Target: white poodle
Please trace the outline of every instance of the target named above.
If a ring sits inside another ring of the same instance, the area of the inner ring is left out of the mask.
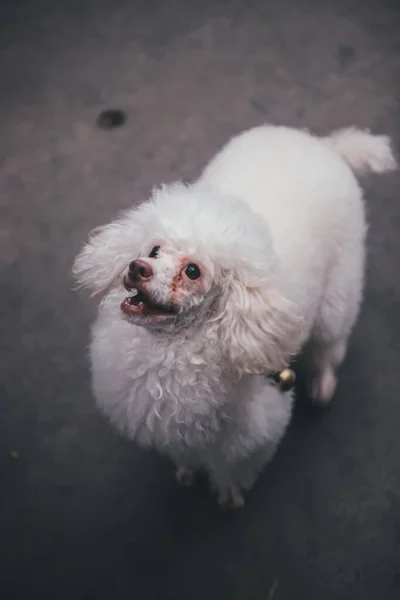
[[[153,446],[176,462],[178,480],[189,485],[195,470],[206,470],[221,505],[236,507],[243,505],[242,490],[250,488],[263,465],[271,459],[290,420],[293,392],[281,391],[267,375],[282,371],[307,343],[310,395],[314,402],[328,403],[336,387],[336,371],[345,356],[348,339],[359,310],[363,287],[366,226],[362,193],[352,172],[393,170],[396,166],[388,138],[351,128],[342,130],[322,139],[287,127],[262,126],[236,136],[217,154],[194,184],[173,183],[156,190],[149,201],[122,214],[116,221],[95,230],[75,262],[74,273],[79,283],[103,297],[92,333],[91,354],[94,394],[100,407],[121,431],[144,447]]]

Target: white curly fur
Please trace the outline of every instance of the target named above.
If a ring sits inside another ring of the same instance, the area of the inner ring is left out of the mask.
[[[92,333],[91,356],[94,394],[100,407],[120,430],[143,446],[154,446],[172,458],[179,468],[178,477],[188,481],[191,470],[205,469],[217,490],[220,502],[238,506],[244,502],[239,490],[250,488],[262,466],[271,458],[291,418],[292,393],[281,394],[263,374],[283,368],[307,342],[310,372],[310,393],[315,401],[326,402],[332,397],[336,382],[335,371],[345,356],[348,337],[358,314],[363,285],[365,222],[362,193],[350,167],[383,171],[395,167],[388,139],[349,129],[323,139],[290,128],[263,126],[246,132],[232,139],[204,170],[200,178],[191,185],[171,184],[156,190],[149,201],[124,213],[117,221],[95,230],[76,260],[73,271],[79,283],[94,292],[104,294]],[[146,289],[159,304],[168,303],[172,280],[180,272],[177,265],[190,261],[200,265],[202,277],[198,286],[186,281],[176,302],[177,315],[153,322],[121,313],[120,302],[128,295],[121,282],[132,259],[143,258],[151,262],[154,274]],[[162,247],[159,258],[147,258],[154,244]]]

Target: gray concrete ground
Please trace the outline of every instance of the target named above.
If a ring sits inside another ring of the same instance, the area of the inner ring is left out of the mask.
[[[400,148],[400,7],[395,1],[363,0],[263,0],[12,0],[1,3],[0,68],[0,114],[1,218],[0,225],[1,297],[0,495],[1,599],[86,599],[135,598],[142,600],[293,600],[393,600],[400,597],[400,508],[399,363],[400,226],[399,173],[364,182],[370,219],[368,280],[365,305],[344,367],[333,411],[321,416],[300,409],[276,459],[266,471],[241,514],[220,514],[202,485],[188,492],[176,488],[171,466],[158,456],[142,453],[115,433],[99,415],[91,397],[87,365],[88,330],[95,308],[83,295],[71,293],[70,265],[89,229],[108,220],[120,209],[144,199],[154,183],[192,177],[231,134],[265,121],[310,128],[321,133],[350,123],[391,134]],[[106,132],[95,127],[98,113],[109,106],[125,109],[129,119],[123,128]]]

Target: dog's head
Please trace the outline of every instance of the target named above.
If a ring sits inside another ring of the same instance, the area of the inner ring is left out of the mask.
[[[188,253],[182,248],[177,248],[165,241],[155,244],[146,255],[133,260],[129,265],[123,279],[123,283],[129,294],[121,304],[122,311],[140,325],[162,327],[162,325],[178,319],[183,320],[190,314],[196,315],[212,287],[214,274],[213,264],[205,257],[200,257],[193,253]]]
[[[121,304],[121,317],[141,326],[172,333],[186,327],[218,327],[222,351],[232,370],[238,373],[259,373],[283,368],[298,337],[299,321],[290,303],[286,301],[275,285],[275,258],[267,225],[241,200],[223,196],[211,191],[175,184],[157,190],[150,201],[125,213],[113,223],[95,230],[74,263],[74,274],[80,284],[91,289],[93,294],[126,289],[127,293]]]

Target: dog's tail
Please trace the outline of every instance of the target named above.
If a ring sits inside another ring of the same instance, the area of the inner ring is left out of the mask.
[[[352,127],[338,130],[331,133],[325,140],[348,164],[356,174],[362,174],[371,171],[378,173],[382,173],[395,170],[398,167],[392,150],[390,137],[382,135],[373,135],[369,131],[365,131]]]

